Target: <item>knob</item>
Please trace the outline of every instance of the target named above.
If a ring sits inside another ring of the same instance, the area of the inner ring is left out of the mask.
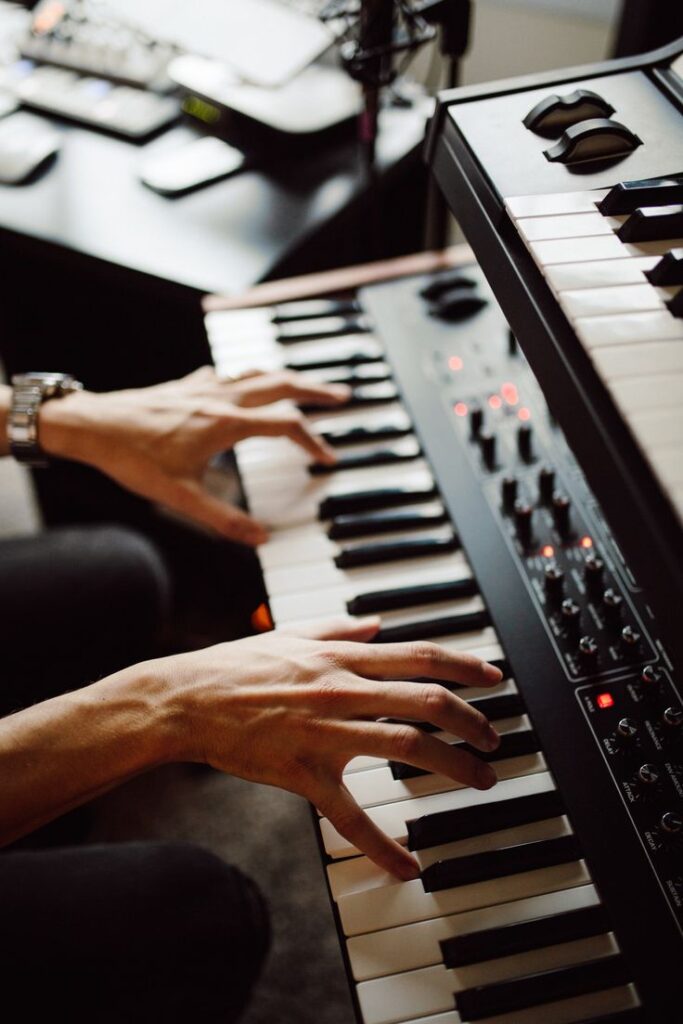
[[[666,708],[662,716],[662,720],[670,729],[679,729],[683,723],[683,710],[678,707],[671,706]]]
[[[530,462],[534,459],[533,452],[533,429],[530,424],[523,423],[518,427],[517,438],[517,446],[520,457],[526,462]]]
[[[518,538],[524,547],[529,547],[531,543],[533,522],[533,511],[530,505],[523,501],[517,500],[514,506],[514,515],[515,527]]]
[[[490,470],[496,467],[496,434],[483,431],[479,433],[479,441],[483,460],[486,466]]]
[[[517,340],[514,334],[510,328],[508,328],[508,351],[509,355],[513,356],[517,354],[518,350],[518,345]]]
[[[640,679],[643,687],[649,690],[658,691],[661,681],[661,674],[652,665],[648,665],[642,670]]]
[[[647,786],[655,785],[659,781],[660,775],[658,767],[650,763],[646,763],[641,766],[638,771],[637,776],[639,782]]]
[[[660,826],[664,832],[674,835],[679,834],[683,831],[683,816],[676,812],[667,811],[660,817]]]
[[[623,599],[621,595],[612,588],[608,588],[603,595],[603,602],[602,606],[605,620],[610,626],[615,627],[620,624],[623,607]]]
[[[555,496],[552,500],[552,513],[555,526],[560,536],[564,540],[570,536],[571,531],[570,516],[570,509],[571,503],[569,498],[561,494]]]
[[[538,477],[539,495],[541,502],[547,506],[551,503],[555,487],[555,472],[550,466],[543,466],[539,471]]]
[[[501,492],[503,508],[507,512],[511,512],[514,508],[515,503],[518,495],[518,480],[514,477],[504,477],[501,483]]]
[[[469,418],[471,439],[477,439],[483,426],[484,416],[482,408],[476,405],[471,408]]]
[[[584,565],[584,576],[587,588],[592,595],[599,592],[602,588],[604,569],[604,562],[596,553],[592,553],[586,557]]]
[[[621,739],[626,740],[631,740],[635,738],[640,730],[638,724],[633,718],[625,717],[618,722],[617,731]]]
[[[575,632],[580,623],[581,613],[580,607],[572,598],[566,598],[561,605],[561,613],[562,623],[565,629],[571,633]]]
[[[582,637],[579,642],[578,649],[583,668],[587,671],[594,671],[598,663],[598,645],[596,640],[592,637],[587,635]]]
[[[550,563],[545,567],[544,576],[545,588],[546,594],[551,601],[555,602],[559,602],[564,590],[564,571],[555,563]]]
[[[641,635],[630,625],[626,625],[621,631],[620,637],[622,646],[629,654],[635,654],[639,651]]]

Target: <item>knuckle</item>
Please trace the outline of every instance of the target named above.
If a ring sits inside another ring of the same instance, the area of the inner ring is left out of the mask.
[[[440,648],[433,642],[423,640],[414,642],[411,646],[411,653],[415,660],[422,661],[428,661],[432,662],[437,660],[440,654]]]
[[[402,726],[397,731],[394,738],[394,745],[397,759],[404,761],[409,760],[417,755],[422,747],[423,737],[420,731],[416,728],[409,726]]]
[[[426,712],[431,715],[438,716],[446,712],[450,706],[450,695],[442,686],[428,684],[424,686],[424,690],[422,696]]]

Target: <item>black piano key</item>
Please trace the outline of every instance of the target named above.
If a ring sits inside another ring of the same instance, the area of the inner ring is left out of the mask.
[[[412,433],[412,427],[408,425],[403,426],[390,423],[373,426],[363,427],[343,428],[322,432],[321,437],[329,444],[334,447],[370,443],[377,441],[401,438]]]
[[[503,734],[498,748],[490,752],[482,752],[465,743],[456,743],[452,744],[457,750],[464,750],[487,762],[493,763],[510,758],[537,753],[540,749],[538,737],[531,728],[519,731]],[[390,761],[389,765],[394,779],[401,780],[423,776],[431,773],[424,769],[398,762]]]
[[[391,373],[384,363],[374,369],[371,363],[357,370],[350,367],[346,367],[345,371],[337,373],[325,378],[325,383],[345,385],[352,388],[366,384],[377,384],[386,382],[391,379]]]
[[[658,286],[669,286],[683,284],[683,248],[676,248],[665,254],[651,270],[645,272],[645,275],[652,284]]]
[[[564,813],[563,803],[558,791],[549,791],[495,802],[494,804],[478,805],[431,814],[407,822],[409,850],[425,849],[453,841],[490,833],[558,816]]]
[[[327,532],[330,539],[348,539],[370,535],[423,529],[430,526],[443,524],[449,521],[445,509],[424,509],[426,510],[396,511],[383,511],[366,514],[341,515],[334,518]]]
[[[457,968],[503,957],[540,949],[565,942],[580,940],[609,932],[610,927],[606,911],[601,904],[534,919],[455,936],[440,942],[444,965],[448,968]]]
[[[503,694],[497,696],[467,701],[470,705],[483,713],[491,722],[523,714],[526,710],[519,694]],[[459,684],[421,677],[413,680],[413,682],[436,683],[457,693],[458,689],[466,688]],[[423,731],[428,732],[441,731],[440,727],[428,722],[420,722],[414,724]],[[409,767],[414,774],[420,774],[421,770]],[[484,756],[481,751],[476,751],[477,756]],[[407,774],[401,777],[409,777]]]
[[[512,1012],[530,1007],[596,992],[627,984],[631,979],[625,962],[621,956],[615,955],[575,966],[553,970],[509,981],[503,981],[465,990],[454,996],[456,1008],[463,1020],[474,1021],[491,1016]]]
[[[683,236],[683,205],[674,205],[661,207],[640,208],[630,215],[617,231],[618,237],[624,242],[657,241],[663,241]]]
[[[502,658],[498,659],[491,659],[489,663],[493,665],[500,670],[504,679],[509,679],[512,675],[510,664],[507,658]]]
[[[596,205],[603,215],[629,214],[640,208],[651,206],[660,206],[675,203],[683,203],[683,174],[655,179],[646,179],[620,183],[611,188],[607,195]]]
[[[451,599],[455,600],[473,596],[479,592],[475,579],[460,579],[429,584],[410,586],[371,592],[356,596],[346,603],[349,614],[359,615],[399,609]]]
[[[422,455],[418,446],[408,451],[404,451],[387,448],[359,454],[350,454],[339,458],[334,465],[312,464],[308,467],[309,473],[314,476],[334,474],[341,471],[413,461]]]
[[[441,272],[431,278],[425,286],[420,289],[419,294],[421,297],[430,301],[436,299],[442,294],[454,288],[463,288],[472,289],[476,288],[476,281],[465,276],[460,269]]]
[[[630,1009],[609,1014],[591,1017],[580,1022],[580,1024],[648,1024],[642,1007],[635,1007]]]
[[[437,496],[436,488],[433,484],[427,487],[417,486],[402,486],[350,492],[329,496],[321,502],[317,517],[322,520],[331,519],[344,514],[366,512],[430,500]]]
[[[409,541],[389,542],[381,542],[355,545],[341,550],[334,558],[335,565],[340,568],[351,568],[402,560],[448,553],[458,549],[461,544],[456,536],[449,537],[423,538]]]
[[[352,388],[350,398],[340,407],[344,410],[380,404],[388,404],[397,400],[399,396],[395,386],[390,380],[379,384],[362,384]],[[303,403],[299,405],[301,411],[307,414],[316,413],[323,411],[319,405]]]
[[[552,839],[526,843],[516,846],[435,862],[424,869],[421,876],[425,892],[434,892],[509,876],[529,871],[572,862],[581,856],[579,844],[575,836],[569,835]]]
[[[672,314],[674,316],[678,318],[683,317],[683,290],[682,290],[666,303],[667,307]]]
[[[290,321],[280,324],[277,334],[277,340],[284,345],[297,342],[344,336],[349,334],[366,333],[370,331],[369,321],[365,317],[358,315],[352,316],[334,316],[308,320]]]
[[[299,371],[323,369],[370,364],[376,361],[380,358],[376,349],[359,349],[352,351],[328,356],[310,357],[299,359],[293,359],[285,363],[285,368]]]
[[[347,299],[317,299],[303,300],[281,303],[273,307],[274,314],[271,320],[276,324],[297,321],[333,317],[345,317],[359,313],[361,309],[360,305],[356,299],[349,298]]]
[[[491,624],[489,613],[483,610],[466,614],[446,616],[381,628],[375,636],[373,642],[378,643],[410,642],[416,640],[434,638],[463,633],[484,628]]]

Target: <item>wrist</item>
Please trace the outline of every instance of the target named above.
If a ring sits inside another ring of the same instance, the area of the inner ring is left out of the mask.
[[[41,447],[49,456],[86,461],[90,436],[97,421],[97,397],[94,393],[86,391],[78,391],[60,398],[50,399],[41,405],[38,417],[38,433]]]

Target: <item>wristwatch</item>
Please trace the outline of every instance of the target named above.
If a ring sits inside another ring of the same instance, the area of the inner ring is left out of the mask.
[[[44,467],[48,465],[48,458],[40,446],[38,432],[38,415],[41,404],[47,400],[61,397],[83,388],[82,383],[76,380],[69,374],[45,372],[28,372],[12,376],[12,397],[7,422],[7,429],[10,452],[20,462],[31,467]]]

